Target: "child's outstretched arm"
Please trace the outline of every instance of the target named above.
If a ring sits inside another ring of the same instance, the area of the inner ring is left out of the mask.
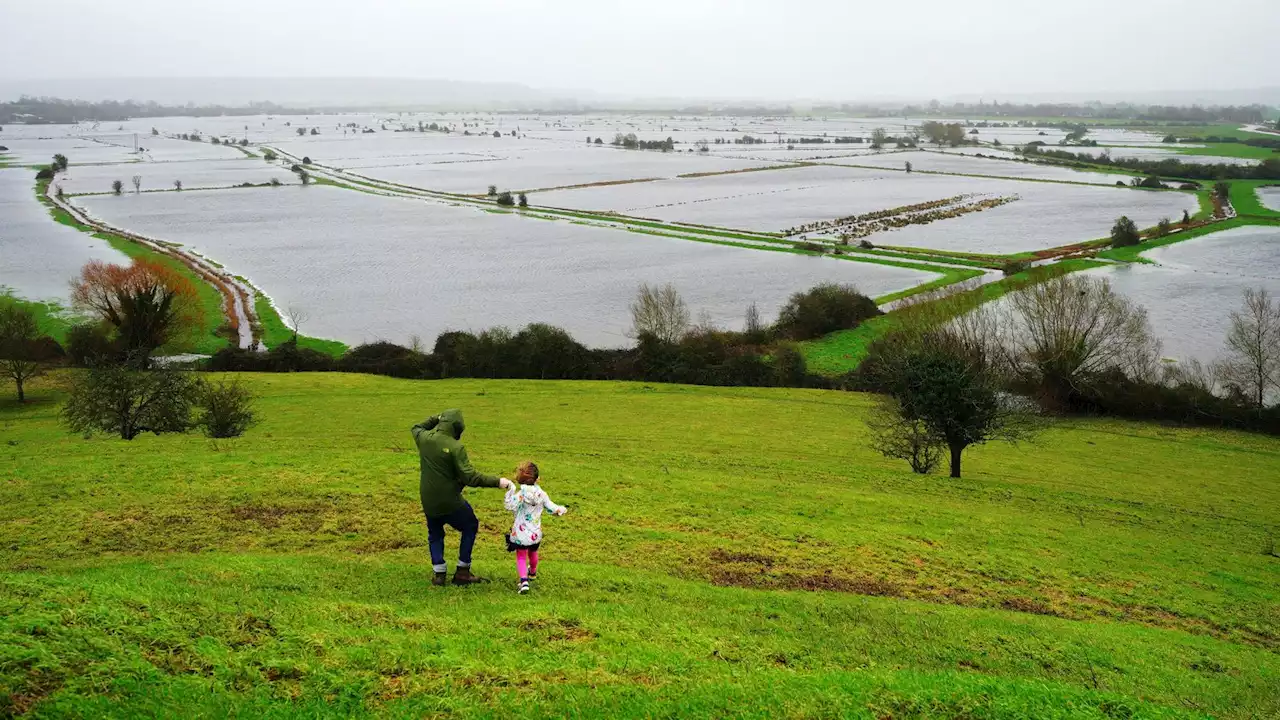
[[[542,491],[542,501],[543,507],[557,515],[563,515],[567,512],[568,508],[557,504],[552,501],[545,491]]]

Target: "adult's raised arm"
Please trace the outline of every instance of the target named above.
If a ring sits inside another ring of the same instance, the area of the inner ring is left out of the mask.
[[[421,433],[432,430],[439,424],[440,420],[439,415],[434,415],[411,428],[412,435],[416,440]]]
[[[461,484],[471,487],[509,487],[510,481],[502,482],[506,479],[477,472],[471,464],[465,447],[459,447],[452,455],[455,465],[456,477]]]

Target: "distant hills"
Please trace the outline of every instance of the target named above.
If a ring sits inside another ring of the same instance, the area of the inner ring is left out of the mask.
[[[511,82],[483,82],[403,78],[105,78],[0,80],[0,101],[15,100],[20,96],[53,97],[92,101],[127,100],[154,102],[163,105],[216,105],[232,107],[268,102],[296,108],[357,109],[518,109],[577,110],[590,107],[638,110],[698,107],[711,108],[740,105],[804,108],[832,104],[832,99],[700,98],[636,98],[579,89],[544,89]],[[1014,103],[1122,103],[1165,105],[1280,105],[1280,87],[1265,88],[1085,93],[999,93],[967,94],[936,98],[946,104],[987,102]],[[906,104],[923,105],[934,99],[903,94],[893,97],[858,97],[852,92],[852,97],[839,100],[865,107],[899,108]]]

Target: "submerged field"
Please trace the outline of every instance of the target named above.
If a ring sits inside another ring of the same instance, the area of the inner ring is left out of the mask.
[[[565,328],[582,341],[598,346],[623,346],[630,323],[629,305],[640,283],[675,284],[696,316],[704,312],[717,324],[739,327],[752,301],[770,319],[791,293],[822,281],[850,282],[872,297],[903,290],[938,277],[935,273],[877,264],[748,249],[505,214],[412,199],[380,197],[329,186],[312,186],[76,198],[78,204],[115,226],[190,246],[269,291],[279,307],[301,306],[312,312],[309,332],[354,344],[382,339],[405,343],[416,333],[429,343],[444,330],[480,330],[501,324],[515,329],[532,322],[548,322]]]
[[[1280,522],[1280,444],[1272,438],[1107,421],[1060,421],[1032,445],[980,447],[967,454],[964,480],[916,476],[865,448],[867,396],[819,391],[697,388],[642,384],[485,381],[412,382],[352,375],[249,376],[264,422],[238,441],[149,435],[132,442],[67,434],[56,422],[58,393],[43,382],[26,408],[0,400],[5,447],[0,472],[0,712],[56,717],[165,715],[470,717],[586,715],[779,717],[1268,717],[1280,712],[1280,560],[1264,553]],[[514,594],[512,560],[498,541],[507,518],[498,490],[469,493],[483,524],[476,568],[498,581],[475,589],[431,588],[408,426],[450,405],[466,410],[471,457],[483,472],[504,472],[526,457],[540,462],[547,491],[572,512],[549,520],[540,578],[531,597]]]

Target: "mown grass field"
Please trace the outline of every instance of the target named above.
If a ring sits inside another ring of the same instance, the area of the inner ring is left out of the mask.
[[[868,396],[838,392],[531,381],[405,381],[367,376],[294,374],[244,377],[258,393],[263,422],[241,439],[214,442],[198,436],[144,436],[132,442],[67,434],[57,423],[59,377],[44,380],[27,406],[0,402],[0,715],[51,717],[600,717],[1137,718],[1277,716],[1280,705],[1280,558],[1266,554],[1280,529],[1280,439],[1109,421],[1061,420],[1032,445],[982,447],[967,453],[965,478],[920,477],[866,449]],[[483,472],[508,472],[522,458],[540,462],[547,491],[571,513],[549,520],[539,581],[532,596],[515,595],[513,561],[499,542],[509,520],[497,489],[468,492],[483,524],[475,568],[496,581],[477,588],[433,588],[416,493],[417,463],[407,428],[430,413],[453,406],[465,409],[471,458]]]

